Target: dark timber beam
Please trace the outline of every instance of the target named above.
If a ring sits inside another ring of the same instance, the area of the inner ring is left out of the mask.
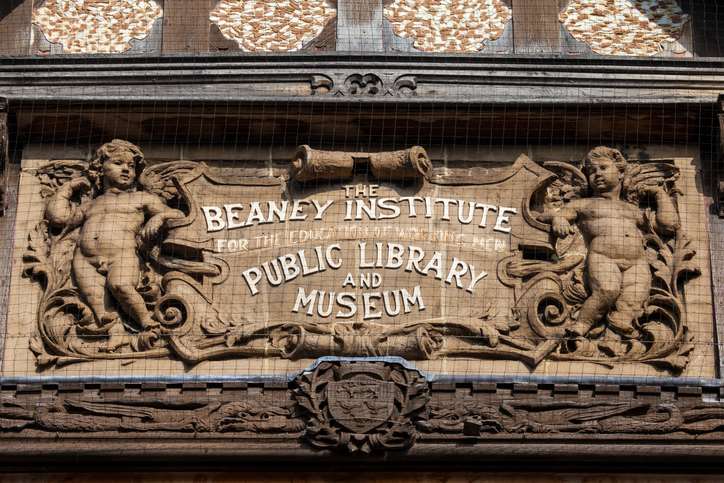
[[[209,13],[213,2],[209,0],[165,0],[164,7],[162,53],[195,53],[208,52],[210,28]]]
[[[361,2],[357,0],[338,0],[337,25],[337,50],[348,52],[380,52],[384,50],[383,33],[383,0],[367,0]]]
[[[720,158],[718,166],[714,167],[711,174],[714,182],[713,205],[710,215],[710,252],[713,296],[716,327],[719,378],[724,377],[724,171],[721,166],[724,161],[724,137],[720,137]],[[720,136],[724,133],[724,98],[720,98],[719,104],[720,108],[719,118]]]
[[[15,56],[26,55],[30,53],[32,18],[32,0],[5,0],[0,3],[0,55],[11,55]]]
[[[8,154],[8,129],[7,125],[8,111],[7,100],[0,97],[0,334],[6,334],[7,315],[9,308],[10,284],[12,261],[12,253],[15,243],[14,237],[15,233],[14,229],[17,211],[17,201],[20,171],[20,164],[11,164]],[[0,354],[3,350],[5,345],[5,337],[0,337]]]
[[[258,100],[322,102],[434,102],[517,104],[525,103],[546,104],[673,104],[680,103],[716,105],[719,93],[724,92],[724,63],[719,59],[578,59],[544,55],[496,57],[468,57],[415,54],[367,53],[333,53],[260,55],[194,55],[144,58],[115,56],[32,58],[10,59],[0,64],[0,92],[11,101],[77,100],[82,101],[130,101],[189,100],[201,102]],[[373,82],[375,89],[354,89],[360,77]]]
[[[560,24],[558,19],[559,9],[559,0],[512,0],[512,4],[514,47],[516,53],[557,53],[561,50],[560,41]]]

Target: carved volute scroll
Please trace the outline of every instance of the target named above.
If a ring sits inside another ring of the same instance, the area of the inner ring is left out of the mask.
[[[45,217],[30,234],[24,272],[44,286],[31,345],[39,367],[102,359],[175,358],[190,365],[219,358],[264,358],[309,359],[332,354],[349,357],[390,355],[421,361],[443,358],[513,359],[534,369],[543,361],[589,361],[611,368],[619,363],[645,363],[677,374],[682,371],[694,346],[687,322],[683,289],[687,280],[698,273],[694,251],[678,219],[679,171],[672,163],[627,161],[618,151],[602,147],[592,150],[580,166],[561,162],[536,163],[523,155],[507,168],[434,169],[423,147],[381,153],[329,152],[300,146],[287,172],[265,177],[219,177],[204,163],[179,161],[148,166],[139,147],[117,140],[102,146],[91,161],[55,161],[37,170],[46,204]],[[103,248],[109,214],[115,231],[120,222],[127,228],[125,259]],[[115,269],[126,263],[139,268],[120,277]],[[339,382],[346,379],[329,367],[329,377]],[[615,240],[608,234],[614,229],[624,231]],[[447,229],[429,231],[430,222]]]

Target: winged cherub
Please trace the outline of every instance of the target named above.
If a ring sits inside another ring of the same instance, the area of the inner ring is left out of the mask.
[[[646,165],[630,165],[620,151],[606,147],[596,147],[588,153],[584,160],[584,171],[592,193],[590,197],[575,199],[565,205],[559,211],[542,214],[541,220],[550,223],[552,232],[559,238],[571,237],[575,232],[573,224],[579,228],[587,247],[586,273],[590,295],[583,303],[576,322],[568,331],[573,336],[585,336],[594,326],[605,318],[610,328],[623,337],[634,338],[639,334],[634,324],[642,314],[651,288],[652,276],[645,252],[644,235],[648,223],[638,203],[639,198],[649,200],[655,207],[655,216],[648,221],[656,232],[663,236],[673,235],[681,226],[675,205],[663,186],[665,178],[657,168],[646,169]]]
[[[48,202],[45,215],[51,225],[68,229],[80,227],[79,238],[72,260],[72,271],[80,293],[95,314],[98,326],[107,328],[112,336],[122,329],[118,309],[123,310],[144,332],[159,326],[148,310],[142,296],[137,290],[142,272],[139,248],[152,244],[167,220],[184,216],[183,212],[168,207],[161,198],[139,186],[138,179],[145,166],[144,155],[138,146],[123,140],[114,140],[99,147],[89,166],[87,176],[75,178],[61,186]],[[83,193],[91,193],[90,198],[77,203]],[[109,341],[109,350],[114,350],[113,343]],[[115,333],[110,327],[117,327]]]

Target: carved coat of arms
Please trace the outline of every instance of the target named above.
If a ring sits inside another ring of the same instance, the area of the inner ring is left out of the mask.
[[[303,410],[307,422],[305,437],[312,446],[323,449],[345,449],[350,452],[361,451],[367,453],[377,450],[404,449],[414,444],[417,434],[415,427],[416,421],[424,418],[425,408],[429,398],[428,384],[419,373],[392,364],[359,362],[338,363],[322,362],[313,372],[302,374],[297,380],[294,395],[296,402]]]

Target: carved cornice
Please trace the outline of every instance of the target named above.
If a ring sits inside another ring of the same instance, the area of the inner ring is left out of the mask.
[[[467,383],[427,382],[420,374],[395,362],[321,362],[312,370],[301,374],[289,383],[186,383],[182,384],[132,383],[2,385],[0,398],[0,461],[40,452],[51,456],[71,444],[80,457],[111,455],[115,446],[130,438],[148,450],[144,457],[154,458],[164,451],[155,444],[173,445],[186,454],[214,456],[243,454],[253,448],[312,456],[311,448],[328,450],[318,454],[340,453],[417,457],[438,453],[455,460],[454,449],[465,443],[467,449],[459,457],[489,454],[493,441],[498,455],[506,454],[506,444],[516,454],[525,456],[530,449],[570,454],[606,440],[607,444],[589,455],[594,459],[620,454],[626,448],[656,448],[649,455],[653,459],[677,452],[689,453],[701,458],[724,452],[724,406],[721,387],[596,384]],[[696,454],[703,443],[708,449]],[[93,436],[93,444],[82,442]],[[224,452],[217,445],[224,441]]]
[[[183,56],[159,58],[68,57],[49,59],[18,58],[5,61],[0,68],[0,88],[12,101],[46,99],[87,101],[96,100],[179,100],[214,101],[308,100],[313,102],[340,101],[340,96],[359,101],[415,101],[507,103],[511,102],[562,103],[642,103],[714,103],[724,88],[724,62],[711,60],[658,59],[654,62],[628,59],[563,59],[551,57],[463,57],[448,55],[346,55],[316,54]],[[374,84],[373,89],[361,88],[361,80],[367,86]]]

